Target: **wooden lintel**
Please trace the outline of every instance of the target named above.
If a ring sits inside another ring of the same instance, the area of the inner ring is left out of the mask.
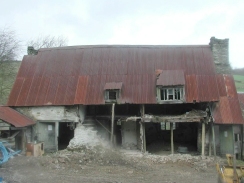
[[[150,116],[150,119],[147,115],[143,120],[145,122],[153,122],[157,123],[162,122],[200,122],[205,118],[203,117],[196,117],[198,116],[190,117],[166,117],[154,116]]]

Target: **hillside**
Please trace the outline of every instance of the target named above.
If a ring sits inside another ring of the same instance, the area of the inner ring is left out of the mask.
[[[244,92],[244,68],[239,68],[237,69],[233,69],[233,71],[232,71],[235,82],[236,88],[238,92]]]
[[[10,61],[6,62],[0,62],[0,104],[5,105],[7,101],[9,94],[11,90],[20,66],[21,62],[19,61]]]

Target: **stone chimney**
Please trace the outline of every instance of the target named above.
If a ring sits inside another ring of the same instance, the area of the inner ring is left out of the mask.
[[[35,50],[33,46],[28,46],[27,50],[27,54],[30,55],[37,55],[38,51],[39,50]]]
[[[231,74],[231,69],[232,71],[229,61],[229,39],[216,39],[215,37],[211,37],[209,45],[211,46],[211,48],[213,55],[214,62],[215,64],[216,72],[222,74]]]

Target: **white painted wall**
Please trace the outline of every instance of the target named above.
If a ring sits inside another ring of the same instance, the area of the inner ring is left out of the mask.
[[[78,114],[77,116],[78,109],[77,106],[41,106],[39,107],[21,107],[17,108],[17,110],[31,118],[35,120],[36,121],[50,121],[48,120],[55,121],[60,121],[58,122],[65,121],[63,122],[72,121],[77,121]],[[82,106],[80,107],[79,108],[79,113],[82,119],[83,121],[85,117],[85,108],[86,107]]]

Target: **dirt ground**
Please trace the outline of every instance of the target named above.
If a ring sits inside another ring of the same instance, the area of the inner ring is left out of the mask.
[[[141,182],[150,183],[204,183],[213,183],[217,182],[217,173],[215,167],[216,161],[221,161],[218,157],[216,160],[212,157],[193,156],[188,154],[162,155],[141,154],[140,152],[130,150],[126,151],[97,148],[95,149],[86,149],[86,147],[74,150],[64,150],[51,154],[47,154],[41,157],[27,157],[23,155],[12,158],[0,168],[0,177],[2,177],[6,183],[68,183],[72,182],[93,183],[137,183]]]

